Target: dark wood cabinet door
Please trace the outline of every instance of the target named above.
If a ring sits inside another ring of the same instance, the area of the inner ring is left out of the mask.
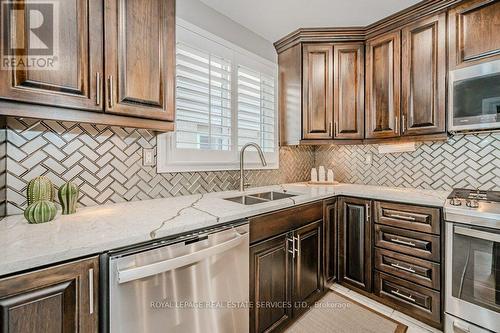
[[[43,332],[47,333],[94,332],[98,332],[98,271],[99,263],[97,257],[33,272],[0,280],[0,333],[34,333]]]
[[[333,115],[333,48],[332,44],[305,44],[303,48],[303,105],[302,109],[303,115],[303,139],[332,139]]]
[[[337,265],[338,243],[337,211],[337,203],[336,199],[329,199],[324,202],[324,238],[323,236],[324,244],[324,275],[326,281],[331,282],[336,281],[337,277]]]
[[[401,131],[402,135],[436,134],[445,132],[446,99],[446,14],[443,13],[414,23],[402,29],[402,112]]]
[[[107,98],[105,111],[110,113],[145,118],[173,121],[175,112],[175,0],[146,0],[138,1],[116,0],[105,0],[105,43]]]
[[[295,305],[294,310],[294,316],[308,309],[301,305],[302,302],[309,304],[315,301],[320,297],[323,290],[322,251],[323,242],[322,241],[322,227],[323,221],[317,221],[294,231],[295,244],[296,248],[293,287],[293,293],[292,298]]]
[[[458,6],[449,10],[449,65],[451,70],[464,67],[486,61],[500,59],[500,35],[499,31],[500,23],[500,2],[493,0],[472,0],[463,2]]]
[[[334,51],[334,139],[364,139],[364,44],[334,44]]]
[[[9,6],[6,1],[2,1],[2,15],[6,21],[4,26],[11,27],[17,25],[16,29],[11,30],[9,34],[12,38],[12,44],[6,46],[6,52],[12,56],[18,56],[26,61],[25,55],[36,58],[45,59],[49,65],[40,67],[34,66],[17,67],[17,69],[0,70],[0,98],[17,101],[63,107],[99,111],[103,110],[102,101],[103,51],[103,37],[102,0],[68,0],[60,1],[48,12],[54,11],[54,20],[46,18],[46,23],[41,26],[35,35],[26,25],[30,20],[30,13],[25,4],[26,0],[12,2]],[[30,49],[30,45],[36,41],[43,43],[43,47],[48,53],[43,56],[37,56],[38,51]],[[48,37],[47,44],[37,36],[53,36],[52,43]],[[52,25],[53,21],[58,25]]]
[[[289,237],[285,234],[257,244],[250,248],[250,301],[254,303],[250,310],[250,332],[266,332],[284,326],[291,320],[292,312],[291,292],[292,260],[292,255],[289,251],[288,246],[292,239],[291,234]],[[266,305],[266,302],[277,304],[281,304],[284,306],[278,306]]]
[[[339,219],[339,271],[338,278],[341,283],[349,285],[364,291],[371,292],[372,284],[372,258],[371,225],[371,201],[354,198],[342,198],[338,201]]]
[[[396,31],[368,40],[366,46],[366,110],[365,114],[366,138],[390,138],[400,136],[400,89],[401,73],[400,56],[401,43],[400,32]]]

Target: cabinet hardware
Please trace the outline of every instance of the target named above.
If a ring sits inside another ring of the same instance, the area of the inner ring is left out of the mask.
[[[334,136],[335,136],[339,135],[338,124],[338,122],[335,122],[334,125]]]
[[[101,84],[101,76],[99,72],[96,72],[96,105],[98,105],[98,107],[101,103],[101,89],[102,91]]]
[[[395,290],[391,290],[391,294],[392,293],[398,296],[411,302],[416,303],[416,302],[415,298],[411,297],[411,295],[405,295],[399,292],[399,289]]]
[[[109,89],[108,94],[108,107],[111,108],[113,107],[113,77],[110,75],[108,78]]]
[[[405,128],[405,115],[402,115],[401,118],[401,130],[402,134],[404,134],[406,126]]]
[[[371,219],[371,213],[370,204],[368,203],[365,204],[366,210],[366,222],[369,223]]]
[[[287,244],[287,251],[292,254],[292,258],[295,258],[295,254],[296,250],[295,245],[295,238],[287,238],[287,242],[292,242],[292,249],[290,250]]]
[[[404,241],[397,238],[391,238],[391,241],[397,243],[413,247],[417,246],[416,245],[415,243],[411,242]]]
[[[333,126],[332,122],[329,122],[329,136],[332,137],[333,127]]]
[[[396,115],[395,120],[395,127],[394,125],[395,129],[395,133],[398,134],[399,134],[399,128],[398,119],[399,119]]]
[[[407,220],[412,221],[416,221],[416,218],[411,216],[407,216],[396,214],[390,214],[389,217],[392,218]]]
[[[89,313],[92,314],[93,314],[94,310],[94,269],[92,268],[88,271],[89,277],[88,275],[89,281]]]
[[[394,263],[389,264],[393,267],[406,271],[411,273],[415,273],[416,271],[409,267],[405,267],[400,265],[397,263],[396,264]]]
[[[292,238],[294,239],[294,244],[295,242],[296,240],[297,244],[295,245],[294,245],[294,249],[297,253],[298,256],[300,256],[300,250],[301,252],[300,243],[300,239],[301,238],[297,237]]]

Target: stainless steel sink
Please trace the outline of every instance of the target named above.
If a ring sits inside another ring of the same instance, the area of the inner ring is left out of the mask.
[[[296,195],[279,192],[266,192],[262,193],[252,194],[250,196],[268,200],[271,201],[278,200],[286,198],[295,197]]]
[[[249,194],[249,195],[233,197],[229,198],[224,198],[224,200],[230,201],[245,205],[252,205],[272,201],[288,198],[294,197],[297,195],[278,192],[262,192],[264,193]]]

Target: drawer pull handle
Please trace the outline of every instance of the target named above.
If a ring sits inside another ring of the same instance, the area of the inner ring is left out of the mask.
[[[408,296],[403,294],[399,292],[399,289],[395,290],[391,290],[391,293],[400,297],[413,303],[416,303],[416,300],[410,295]]]
[[[416,221],[416,218],[411,216],[407,216],[396,214],[393,214],[389,215],[389,217],[399,219],[411,221]]]
[[[412,242],[408,242],[403,240],[401,240],[397,238],[391,238],[391,241],[395,243],[399,243],[400,244],[409,246],[414,247],[416,246],[416,244]]]
[[[391,266],[408,272],[415,273],[416,271],[410,267],[405,267],[400,265],[396,263],[395,265],[395,263],[391,263]]]

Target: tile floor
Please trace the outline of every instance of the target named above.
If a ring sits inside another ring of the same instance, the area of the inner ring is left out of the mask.
[[[365,296],[337,284],[330,285],[330,289],[334,290],[339,293],[344,295],[383,314],[408,326],[408,329],[406,333],[440,333],[442,332],[430,326],[404,314],[389,307],[373,300]]]

